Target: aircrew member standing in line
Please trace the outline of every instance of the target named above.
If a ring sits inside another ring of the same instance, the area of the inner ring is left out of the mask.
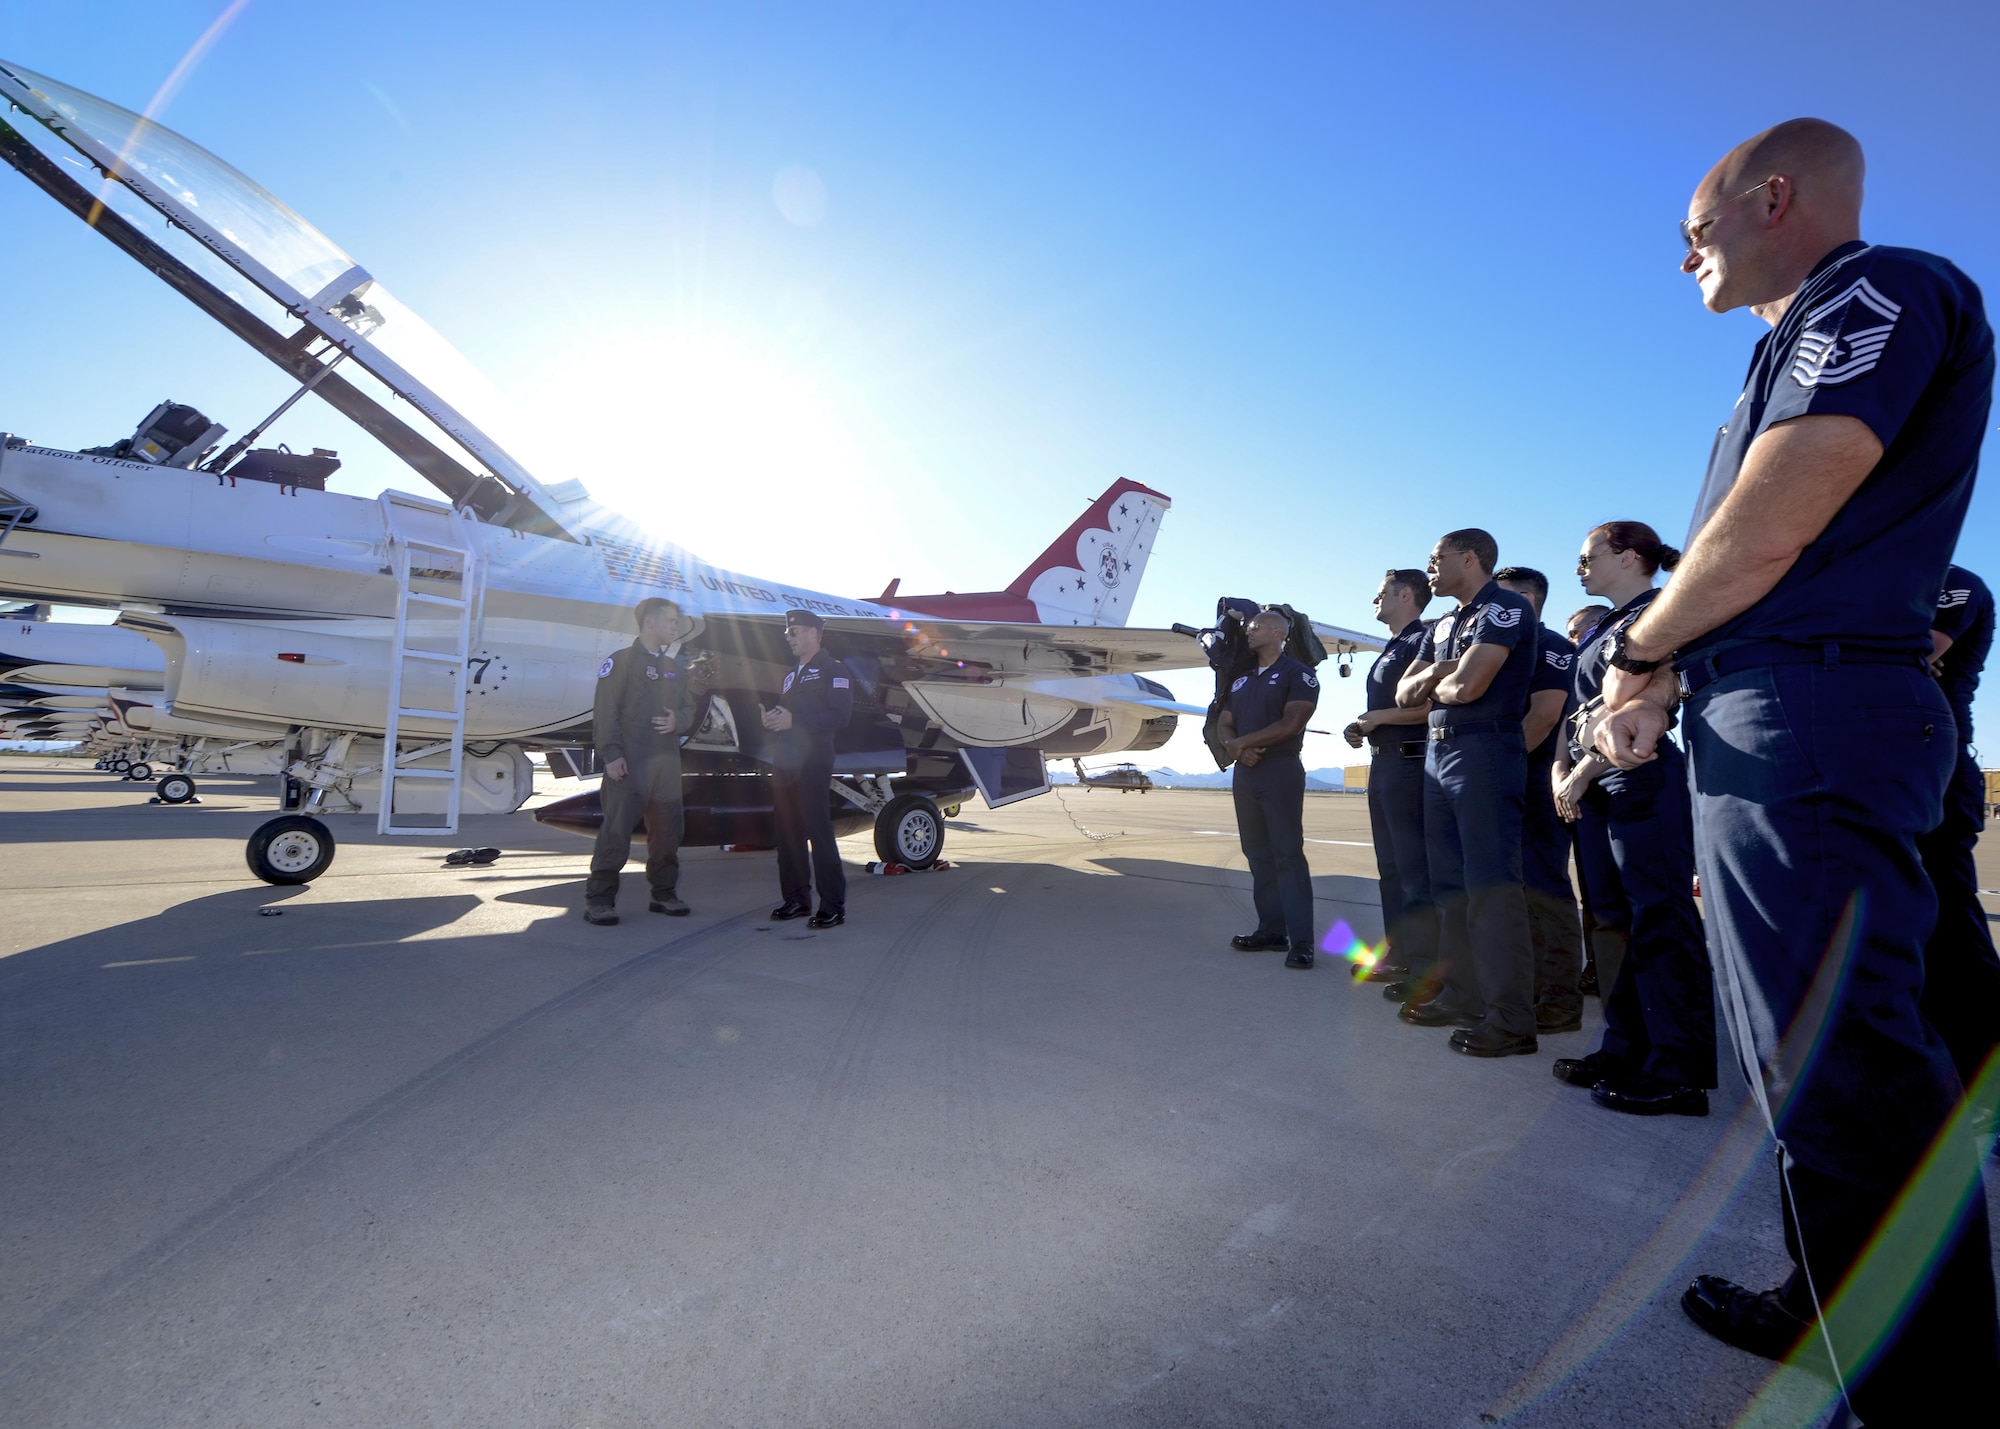
[[[845,665],[822,651],[823,619],[811,611],[796,609],[787,612],[784,637],[798,664],[785,678],[779,702],[768,710],[760,705],[763,727],[778,736],[773,742],[773,803],[782,903],[770,916],[783,921],[811,914],[809,927],[828,928],[843,925],[846,883],[829,808],[835,753],[835,732],[848,726],[852,716],[852,679]],[[820,900],[814,914],[811,897],[816,884]]]
[[[1718,1070],[1714,983],[1699,912],[1691,892],[1695,869],[1691,809],[1683,754],[1669,735],[1660,737],[1656,758],[1636,770],[1618,770],[1594,750],[1566,742],[1557,766],[1556,804],[1577,829],[1578,866],[1601,958],[1604,1031],[1599,1049],[1583,1058],[1558,1058],[1551,1069],[1558,1079],[1590,1090],[1596,1103],[1609,1109],[1643,1115],[1706,1115]],[[1579,707],[1597,707],[1604,680],[1608,637],[1660,595],[1655,576],[1676,566],[1681,556],[1644,523],[1614,520],[1587,533],[1576,569],[1586,592],[1617,602],[1577,655],[1574,694]]]
[[[1987,1210],[1973,1138],[1946,1132],[1962,1091],[1949,1051],[1920,1011],[1925,948],[1939,909],[1916,842],[1939,823],[1960,744],[1951,705],[1928,668],[1937,599],[1971,497],[1995,373],[1993,337],[1977,287],[1951,263],[1923,251],[1866,244],[1860,237],[1864,162],[1854,137],[1822,120],[1780,123],[1731,150],[1702,180],[1688,206],[1683,264],[1714,313],[1747,306],[1772,328],[1757,345],[1743,390],[1716,436],[1686,555],[1672,583],[1631,624],[1611,633],[1598,749],[1622,768],[1649,762],[1677,696],[1683,705],[1707,932],[1738,1053],[1778,1143],[1787,1246],[1799,1268],[1782,1289],[1756,1293],[1716,1276],[1697,1277],[1681,1304],[1704,1330],[1745,1350],[1780,1358],[1807,1336],[1831,1344],[1855,1414],[1871,1428],[1936,1423],[1938,1386],[2000,1384],[2000,1347]]]
[[[1303,833],[1304,771],[1302,757],[1304,730],[1318,704],[1319,683],[1311,668],[1284,653],[1291,623],[1283,613],[1266,609],[1251,619],[1245,633],[1257,663],[1255,671],[1237,679],[1218,724],[1227,754],[1233,759],[1232,790],[1241,846],[1251,869],[1258,928],[1231,941],[1240,951],[1287,948],[1286,967],[1307,970],[1314,966],[1315,943],[1313,897]]]
[[[1589,635],[1604,618],[1612,613],[1612,607],[1600,604],[1594,604],[1579,609],[1568,618],[1566,633],[1572,644],[1580,649]]]
[[[1492,535],[1470,527],[1449,533],[1437,542],[1429,564],[1433,591],[1457,599],[1458,609],[1434,623],[1398,689],[1398,704],[1415,709],[1430,701],[1424,823],[1432,891],[1440,912],[1442,989],[1427,1001],[1405,1003],[1400,1017],[1417,1026],[1456,1025],[1450,1046],[1467,1056],[1496,1057],[1537,1051],[1533,968],[1523,881],[1522,834],[1527,759],[1523,725],[1538,644],[1531,606],[1492,580],[1499,550]]]
[[[1554,1034],[1580,1030],[1583,995],[1580,986],[1584,960],[1580,913],[1569,869],[1575,834],[1555,809],[1552,772],[1560,745],[1566,748],[1565,715],[1572,706],[1575,645],[1545,624],[1538,624],[1536,657],[1523,731],[1529,754],[1523,825],[1523,872],[1535,969],[1535,1013],[1538,1033]],[[1496,583],[1529,601],[1539,623],[1549,591],[1546,575],[1531,568],[1509,566],[1495,573]]]
[[[1388,628],[1392,637],[1366,674],[1366,712],[1344,730],[1351,747],[1372,749],[1367,796],[1387,947],[1365,980],[1386,983],[1385,995],[1400,1003],[1434,976],[1437,953],[1437,912],[1431,897],[1423,827],[1423,775],[1428,705],[1405,709],[1395,703],[1400,678],[1416,657],[1425,633],[1421,616],[1432,595],[1427,575],[1413,568],[1388,570],[1373,601],[1376,619]]]
[[[1984,778],[1973,751],[1972,702],[1995,631],[1995,601],[1983,579],[1955,564],[1949,570],[1932,624],[1933,668],[1954,711],[1958,732],[1956,765],[1945,797],[1943,820],[1916,844],[1939,900],[1938,924],[1926,947],[1922,1011],[1943,1038],[1964,1081],[1969,1087],[2000,1039],[2000,963],[1979,894],[1973,852],[1985,822]]]
[[[684,666],[670,651],[681,637],[684,623],[680,608],[671,600],[655,597],[641,601],[635,609],[639,633],[633,644],[607,658],[600,667],[593,712],[593,742],[604,772],[599,793],[604,816],[597,835],[585,891],[585,920],[598,925],[616,924],[615,902],[622,869],[628,860],[635,828],[645,822],[650,911],[686,917],[690,907],[677,896],[678,850],[683,831],[680,740],[688,731],[694,701]]]

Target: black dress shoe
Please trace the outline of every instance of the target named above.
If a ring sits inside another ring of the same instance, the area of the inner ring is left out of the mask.
[[[1600,1081],[1591,1091],[1593,1101],[1608,1109],[1639,1115],[1673,1114],[1705,1118],[1710,1113],[1706,1090],[1656,1081],[1650,1078],[1629,1079]]]
[[[1581,1058],[1557,1058],[1552,1065],[1552,1073],[1557,1079],[1569,1084],[1588,1089],[1617,1074],[1619,1069],[1616,1063],[1600,1051]]]
[[[1408,1024],[1427,1027],[1446,1026],[1469,1028],[1477,1026],[1481,1019],[1467,1014],[1444,1004],[1441,999],[1418,1003],[1406,1003],[1399,1012],[1400,1019]]]
[[[789,920],[808,916],[811,912],[810,906],[803,903],[787,902],[771,911],[770,918],[775,921]]]
[[[1452,1050],[1470,1056],[1489,1058],[1534,1054],[1539,1050],[1535,1036],[1508,1034],[1482,1024],[1470,1029],[1454,1033],[1450,1041]]]
[[[1777,1290],[1754,1293],[1724,1278],[1703,1275],[1697,1276],[1681,1297],[1682,1310],[1700,1327],[1725,1343],[1772,1360],[1784,1360],[1813,1328],[1812,1322],[1800,1318],[1785,1308]]]
[[[1578,988],[1579,992],[1586,995],[1601,995],[1596,966],[1594,962],[1588,962],[1585,967],[1579,979]]]
[[[1538,1034],[1557,1034],[1578,1031],[1582,1028],[1581,1011],[1565,1012],[1558,1009],[1538,1007],[1534,1010]]]
[[[1417,990],[1414,979],[1405,978],[1385,985],[1382,990],[1385,999],[1399,1003],[1408,1001],[1412,993]]]
[[[1253,932],[1232,937],[1229,944],[1233,950],[1248,952],[1269,951],[1282,951],[1290,947],[1287,938],[1282,935],[1267,934],[1260,932]]]
[[[823,929],[844,925],[844,910],[822,910],[808,920],[808,928]]]
[[[1284,966],[1291,969],[1310,970],[1315,966],[1315,949],[1310,941],[1291,943]]]
[[[1410,970],[1408,966],[1383,960],[1374,964],[1361,980],[1376,983],[1392,983],[1407,979]]]

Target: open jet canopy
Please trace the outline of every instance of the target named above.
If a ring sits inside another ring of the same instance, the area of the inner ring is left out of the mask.
[[[180,135],[121,107],[10,62],[0,61],[0,99],[33,122],[16,125],[0,117],[0,157],[248,343],[368,431],[449,497],[490,523],[557,538],[577,536],[540,483],[495,439],[502,399],[469,362],[325,235],[247,176]]]

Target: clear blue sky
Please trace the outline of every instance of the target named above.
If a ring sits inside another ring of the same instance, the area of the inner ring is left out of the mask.
[[[1778,119],[1814,113],[1852,128],[1870,153],[1867,236],[1943,252],[1989,288],[2000,282],[2000,12],[1987,5],[1772,4],[1689,10],[1570,4],[955,7],[589,4],[248,0],[161,116],[277,191],[439,328],[513,397],[539,475],[572,478],[710,559],[846,593],[1001,586],[1106,483],[1133,476],[1175,499],[1134,619],[1200,620],[1222,593],[1284,601],[1358,628],[1383,567],[1418,563],[1443,529],[1480,524],[1498,535],[1504,560],[1547,570],[1557,617],[1580,603],[1568,571],[1588,525],[1626,516],[1684,533],[1713,429],[1729,412],[1759,323],[1702,311],[1672,228],[1694,183],[1727,146]],[[110,441],[164,396],[193,402],[240,431],[284,395],[284,381],[12,173],[0,173],[0,262],[9,278],[0,426],[60,445]],[[222,0],[0,0],[0,54],[138,109],[227,5]],[[350,491],[415,481],[322,406],[303,403],[272,437],[342,448]],[[1987,482],[1960,543],[1961,560],[2000,577],[2000,502]],[[1336,727],[1359,707],[1359,681],[1330,681],[1319,725]],[[1308,762],[1346,764],[1350,752],[1323,740]],[[2000,748],[2000,692],[1979,719]],[[1168,760],[1194,768],[1200,751],[1178,738]]]

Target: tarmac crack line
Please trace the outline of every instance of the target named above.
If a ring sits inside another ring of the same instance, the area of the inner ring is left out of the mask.
[[[9,1381],[43,1349],[58,1342],[91,1315],[298,1174],[424,1092],[486,1059],[526,1028],[672,954],[753,919],[754,911],[748,911],[632,956],[510,1019],[381,1095],[189,1217],[0,1344],[0,1384]],[[683,970],[688,977],[699,976],[723,956],[721,952]]]

